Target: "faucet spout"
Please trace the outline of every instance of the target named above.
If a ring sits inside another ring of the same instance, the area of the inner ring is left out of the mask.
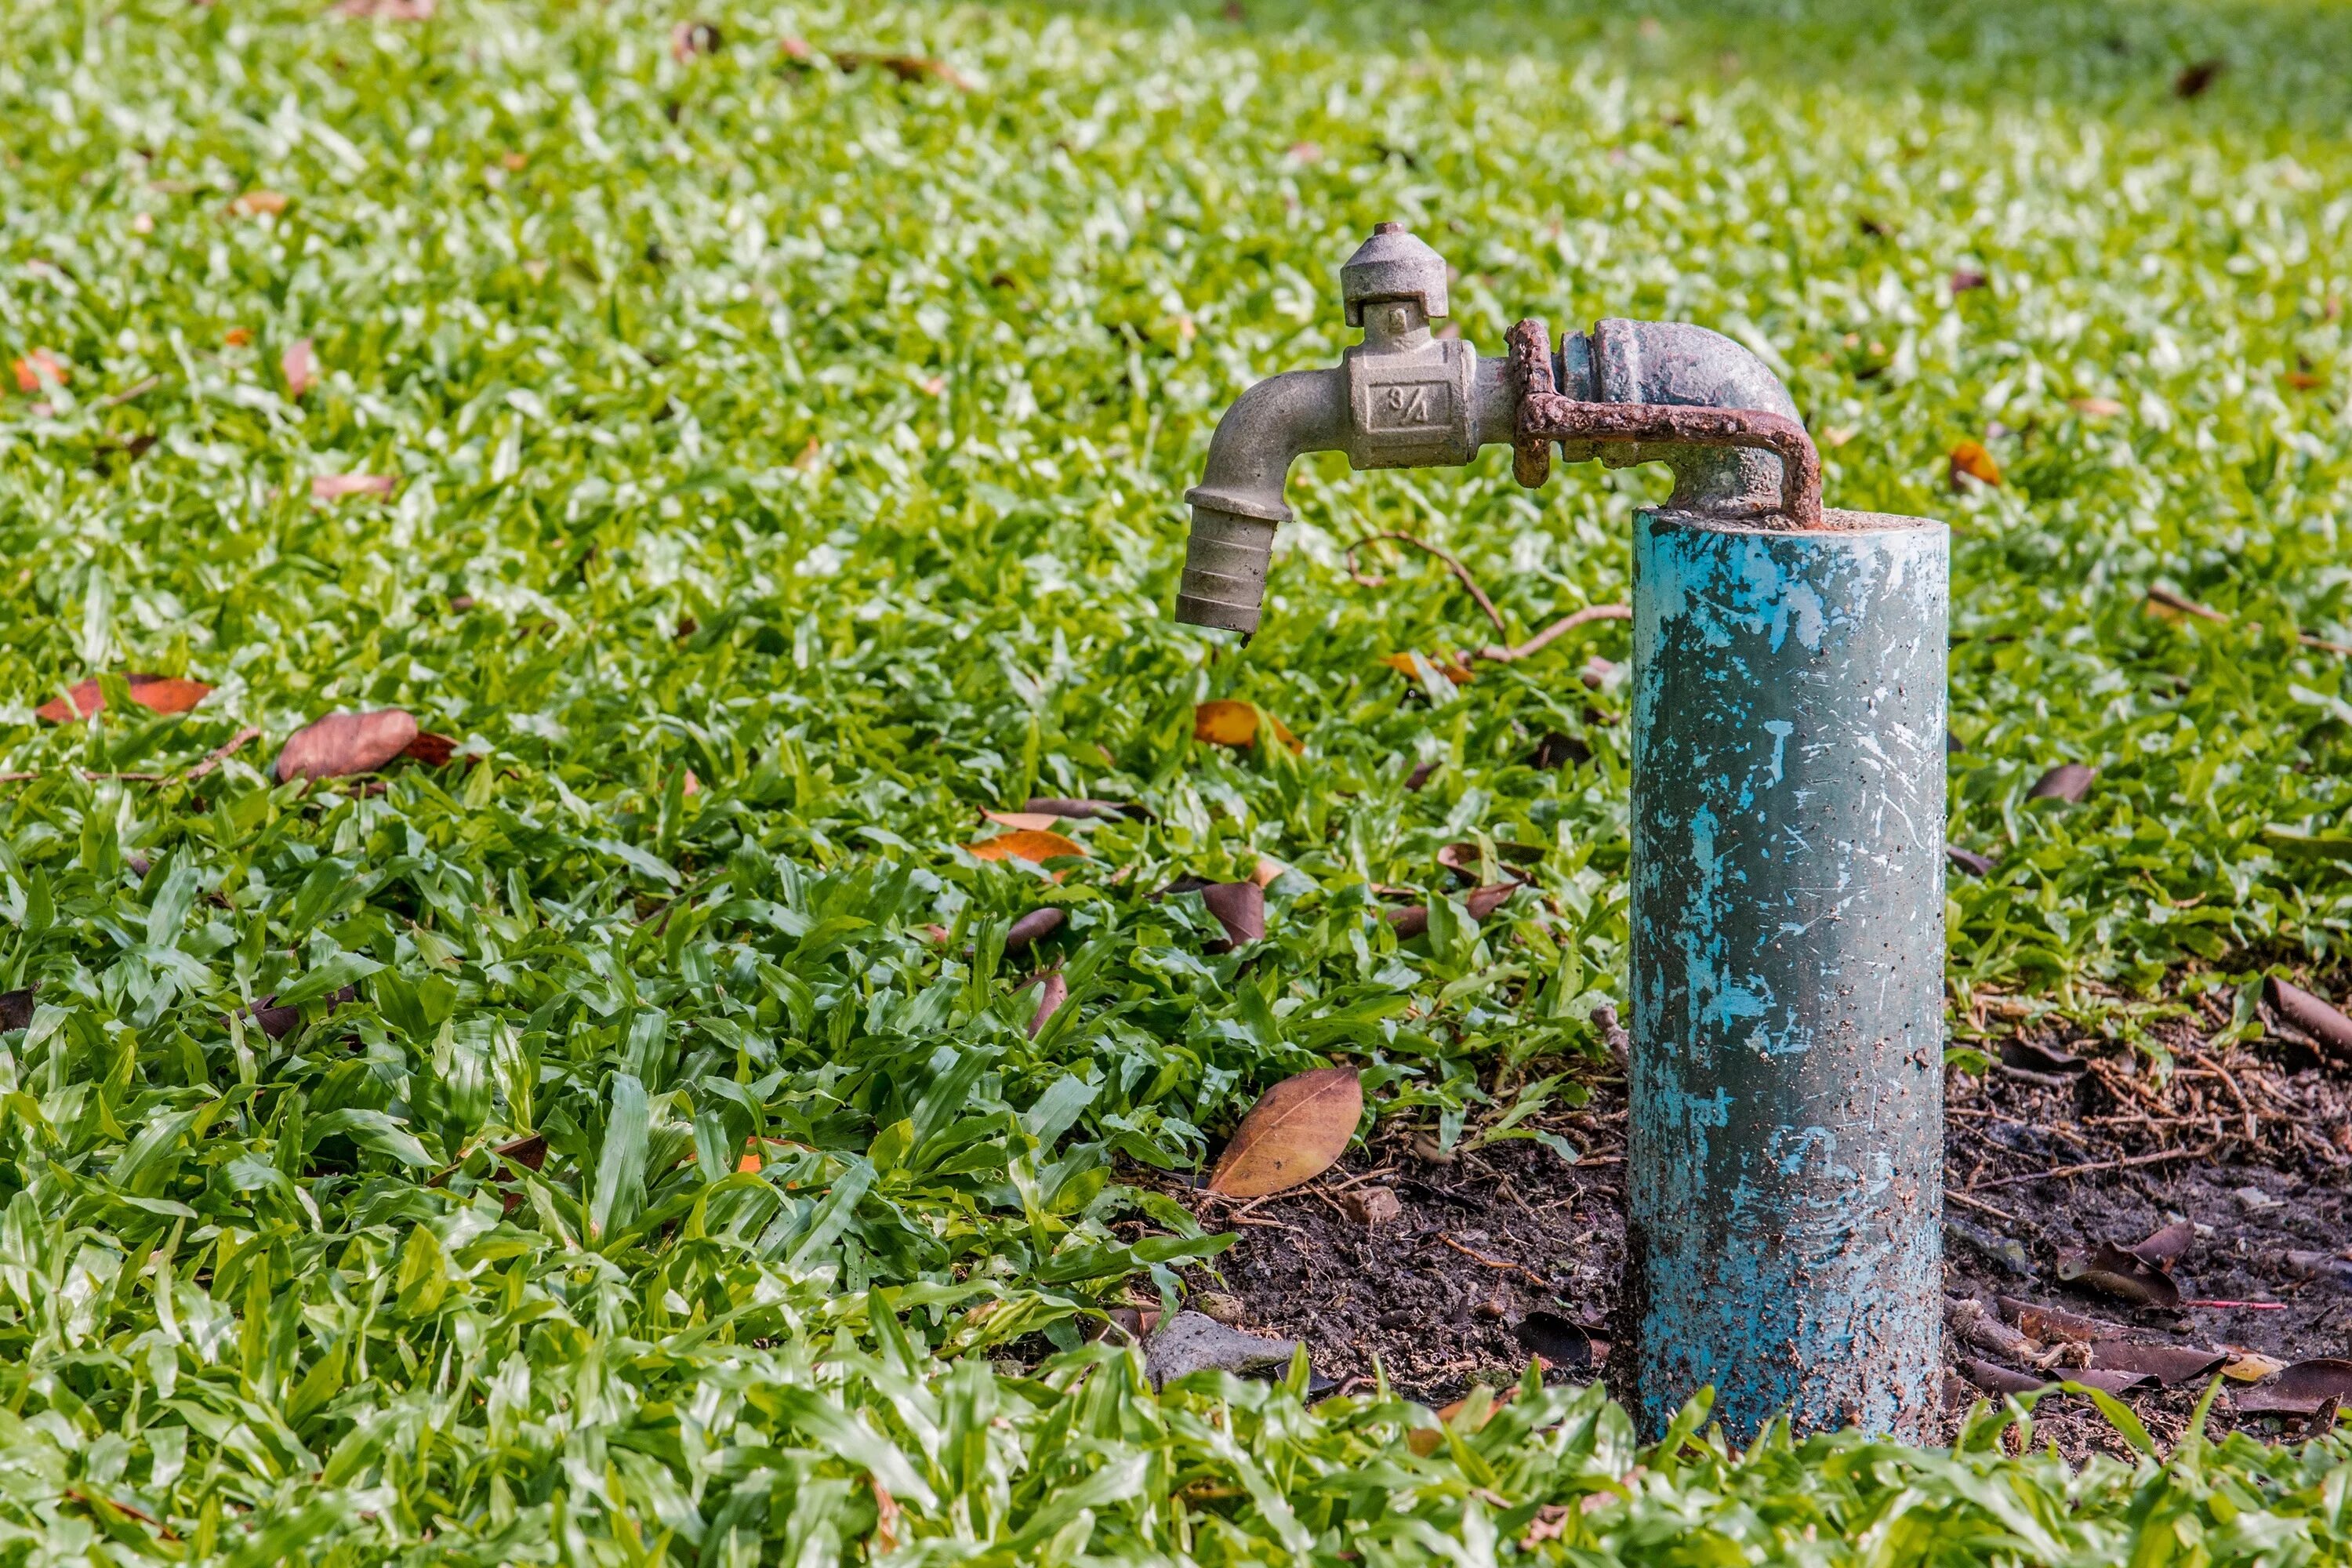
[[[1215,430],[1202,482],[1186,493],[1192,510],[1191,533],[1175,616],[1180,623],[1251,633],[1258,626],[1276,528],[1293,516],[1283,496],[1291,462],[1301,454],[1345,448],[1349,434],[1349,395],[1344,371],[1288,372],[1257,382],[1228,408]]]

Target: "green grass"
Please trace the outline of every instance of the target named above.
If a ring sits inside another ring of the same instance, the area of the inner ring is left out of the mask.
[[[1588,1016],[1621,984],[1626,779],[1621,700],[1572,679],[1612,625],[1433,703],[1376,660],[1486,640],[1470,600],[1423,561],[1357,587],[1337,554],[1360,531],[1409,526],[1462,549],[1517,627],[1624,595],[1629,515],[1661,476],[1577,469],[1531,496],[1495,451],[1473,469],[1366,475],[1306,463],[1265,633],[1244,655],[1171,625],[1181,505],[1218,409],[1256,375],[1335,358],[1337,262],[1376,219],[1407,217],[1461,268],[1455,319],[1489,353],[1516,317],[1681,316],[1735,332],[1781,368],[1824,449],[1833,503],[1947,516],[1956,526],[1954,837],[2001,864],[1953,888],[1955,984],[2036,994],[2132,1034],[2160,979],[2240,989],[2266,963],[2343,957],[2352,731],[2343,662],[2296,637],[2352,641],[2337,521],[2352,495],[2346,330],[2352,27],[2342,10],[2261,5],[1730,8],[1447,17],[1429,7],[1289,15],[706,7],[722,47],[674,59],[669,9],[446,3],[428,23],[357,22],[289,5],[0,5],[0,358],[51,351],[71,381],[0,403],[0,990],[39,984],[29,1028],[0,1037],[0,1551],[8,1562],[823,1563],[901,1545],[901,1561],[1483,1563],[1519,1550],[1562,1562],[2295,1563],[2352,1557],[2347,1447],[2226,1445],[2070,1472],[1988,1418],[1946,1455],[1827,1437],[1746,1456],[1689,1433],[1643,1452],[1596,1394],[1547,1390],[1419,1458],[1406,1404],[1206,1380],[1155,1397],[1127,1354],[1079,1346],[1093,1308],[1220,1244],[1111,1174],[1118,1159],[1189,1170],[1265,1081],[1333,1058],[1362,1064],[1375,1114],[1476,1128],[1495,1068],[1598,1056]],[[403,705],[462,742],[472,766],[395,771],[383,792],[273,785],[262,771],[287,732],[331,707]],[[1369,886],[1439,883],[1435,847],[1476,833],[1544,844],[1544,894],[1400,951]],[[978,813],[1040,793],[1143,799],[1158,820],[1104,827],[1066,880],[960,856]],[[186,673],[220,689],[192,714],[52,728],[31,709],[89,673]],[[1192,901],[1141,898],[1176,875],[1234,876],[1265,852],[1289,866],[1246,973]],[[1064,904],[1072,1003],[1033,1041],[1002,928],[1041,901]],[[1306,738],[1303,757],[1195,746],[1195,700],[1257,700]],[[945,58],[971,84],[790,63],[781,40]],[[2103,769],[2080,807],[2021,798],[2060,760]],[[1955,495],[1945,454],[1983,439],[2009,483]],[[87,776],[182,770],[250,724],[265,737],[195,783]],[[314,476],[397,475],[393,500],[310,500]],[[265,994],[307,998],[303,1026],[273,1041],[240,1010]],[[2233,617],[2170,626],[2142,609],[2159,581]],[[1551,729],[1592,748],[1571,775],[1518,762]],[[323,379],[296,400],[277,367],[306,337]],[[1056,1359],[999,1373],[989,1357],[1042,1334]],[[2230,61],[2203,98],[2171,96],[2181,65]],[[538,1172],[489,1152],[530,1131],[547,1141]]]

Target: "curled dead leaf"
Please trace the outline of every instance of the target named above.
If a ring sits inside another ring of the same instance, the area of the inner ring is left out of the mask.
[[[1017,829],[962,847],[979,859],[994,861],[1009,858],[1037,863],[1060,857],[1085,857],[1087,852],[1081,845],[1059,833],[1034,829]]]
[[[312,500],[332,500],[352,496],[389,496],[397,488],[397,480],[394,476],[363,474],[315,475],[309,484]]]
[[[401,755],[428,766],[438,767],[446,765],[455,753],[457,742],[453,738],[435,732],[420,731],[402,750]]]
[[[1964,439],[1955,445],[1948,457],[1948,470],[1951,485],[1956,489],[1963,488],[1961,482],[1964,478],[1992,486],[2001,485],[2001,476],[1999,467],[1986,447],[1977,441]]]
[[[1007,827],[1024,831],[1045,832],[1055,831],[1063,818],[1052,814],[1026,812],[1003,812],[983,809],[982,815],[985,819]]]
[[[2339,1058],[2352,1060],[2352,1019],[2321,996],[2273,975],[2264,980],[2265,999],[2283,1021],[2314,1039]]]
[[[1033,1039],[1041,1032],[1068,998],[1067,983],[1061,971],[1057,968],[1047,972],[1044,977],[1038,1004],[1027,1026],[1027,1033]]]
[[[1061,907],[1048,906],[1031,910],[1012,922],[1005,936],[1003,951],[1008,954],[1020,952],[1063,926],[1067,916]]]
[[[2002,1315],[2028,1336],[2043,1343],[2068,1342],[2088,1345],[2099,1340],[2124,1337],[2133,1331],[2127,1326],[2056,1308],[2003,1296],[1996,1300]]]
[[[1437,851],[1436,859],[1440,866],[1463,877],[1475,878],[1480,870],[1481,858],[1479,846],[1467,841],[1445,844]],[[1509,840],[1498,840],[1491,845],[1494,860],[1506,868],[1533,866],[1543,858],[1545,852],[1542,846]]]
[[[2102,396],[2084,396],[2070,400],[2070,405],[2084,416],[2095,418],[2111,417],[2124,414],[2126,405],[2116,400]]]
[[[1259,855],[1252,872],[1251,880],[1261,889],[1268,887],[1282,876],[1286,868],[1283,864],[1268,857]]]
[[[298,777],[317,778],[340,777],[375,772],[402,754],[420,733],[414,716],[402,710],[384,710],[363,712],[330,713],[290,736],[275,766],[276,777],[283,784]]]
[[[1244,750],[1257,742],[1262,720],[1275,739],[1296,753],[1303,752],[1303,742],[1273,715],[1265,713],[1253,703],[1221,699],[1198,704],[1195,713],[1194,740]]]
[[[1243,1120],[1225,1148],[1206,1186],[1209,1191],[1229,1197],[1255,1197],[1283,1191],[1318,1176],[1339,1158],[1354,1134],[1362,1114],[1363,1100],[1359,1073],[1354,1068],[1328,1068],[1302,1072],[1270,1087]]]
[[[2128,1301],[2167,1309],[2177,1308],[2182,1300],[2179,1289],[2169,1278],[2114,1244],[2103,1242],[2088,1255],[2076,1254],[2061,1259],[2058,1268],[2059,1279]]]
[[[2195,1237],[2195,1226],[2186,1219],[2161,1227],[2144,1240],[2127,1249],[2131,1255],[2148,1265],[2169,1272],[2172,1267],[2186,1252]]]
[[[2201,1382],[2221,1368],[2229,1358],[2226,1352],[2178,1345],[2137,1343],[2106,1339],[2094,1343],[2091,1350],[2091,1370],[2144,1374],[2166,1386]]]
[[[1056,797],[1033,797],[1024,801],[1021,808],[1023,813],[1077,820],[1148,819],[1151,814],[1139,805],[1086,798]]]
[[[229,203],[227,210],[236,216],[274,216],[283,213],[289,205],[289,198],[281,193],[263,188],[254,188],[242,193]]]
[[[182,713],[194,708],[215,689],[195,680],[134,672],[124,677],[131,701],[160,714]],[[82,680],[68,689],[68,698],[54,699],[36,709],[37,718],[58,724],[102,711],[106,705],[100,681],[94,678]]]
[[[2242,1412],[2305,1415],[2316,1414],[2327,1403],[2352,1403],[2352,1360],[2322,1357],[2300,1361],[2285,1367],[2272,1383],[2232,1394],[2232,1404]]]
[[[318,378],[318,364],[310,338],[304,337],[294,341],[281,354],[280,367],[289,397],[299,400],[316,384]]]
[[[1425,658],[1426,664],[1455,686],[1464,686],[1473,682],[1475,675],[1468,668],[1455,660],[1442,655]],[[1380,662],[1402,674],[1409,680],[1418,681],[1420,674],[1414,655],[1408,653],[1397,653],[1382,657]]]

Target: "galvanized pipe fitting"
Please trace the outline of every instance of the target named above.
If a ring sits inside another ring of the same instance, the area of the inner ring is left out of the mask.
[[[1914,1438],[1927,1435],[1940,1356],[1943,721],[1948,547],[1940,523],[1823,510],[1818,455],[1786,391],[1758,357],[1724,336],[1687,324],[1604,321],[1552,351],[1540,323],[1519,322],[1501,360],[1430,332],[1448,307],[1445,263],[1398,226],[1383,225],[1341,271],[1345,310],[1366,334],[1337,370],[1280,374],[1248,390],[1220,422],[1199,487],[1177,618],[1247,633],[1257,627],[1287,470],[1300,452],[1344,449],[1354,468],[1466,464],[1486,443],[1511,443],[1520,482],[1542,484],[1551,458],[1669,464],[1675,494],[1635,518],[1633,850],[1629,1250],[1617,1383],[1652,1436],[1699,1386],[1717,1388],[1717,1414],[1743,1436],[1786,1412],[1801,1430],[1850,1425]]]

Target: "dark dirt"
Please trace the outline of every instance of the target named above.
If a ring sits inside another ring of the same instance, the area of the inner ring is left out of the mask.
[[[2002,1294],[2126,1324],[2145,1342],[2260,1352],[2282,1361],[2352,1354],[2352,1261],[2314,1271],[2289,1264],[2289,1252],[2352,1260],[2352,1073],[2279,1037],[2210,1051],[2194,1016],[2158,1022],[2149,1033],[2173,1052],[2177,1070],[2161,1081],[2125,1047],[2053,1026],[2027,1027],[1997,1043],[2000,1059],[1980,1077],[1954,1068],[1948,1079],[1947,1293],[1992,1304]],[[1516,1381],[1528,1357],[1513,1329],[1529,1311],[1548,1311],[1601,1334],[1615,1306],[1623,1245],[1622,1080],[1601,1079],[1589,1106],[1539,1119],[1585,1153],[1577,1165],[1530,1142],[1500,1142],[1441,1159],[1415,1128],[1383,1123],[1368,1148],[1307,1187],[1241,1205],[1176,1191],[1210,1228],[1236,1228],[1242,1239],[1189,1282],[1242,1327],[1303,1340],[1318,1373],[1346,1388],[1381,1367],[1398,1392],[1442,1406],[1475,1384]],[[2172,1275],[2184,1299],[2253,1305],[2142,1308],[2061,1280],[2060,1259],[2108,1240],[2127,1247],[2182,1217],[2197,1227]],[[2037,1413],[2036,1433],[2072,1456],[2126,1450],[2087,1402],[2053,1398]],[[2159,1444],[2179,1437],[2203,1388],[2192,1385],[2126,1396]],[[2298,1436],[2303,1422],[2235,1412],[2225,1394],[2209,1428]],[[1396,1216],[1368,1226],[1350,1208],[1360,1193],[1378,1186],[1396,1194]],[[1948,1388],[1953,1424],[1978,1393],[1953,1377]],[[2024,1277],[1997,1260],[2011,1241],[2021,1247]],[[1947,1353],[2000,1359],[1955,1343]]]

